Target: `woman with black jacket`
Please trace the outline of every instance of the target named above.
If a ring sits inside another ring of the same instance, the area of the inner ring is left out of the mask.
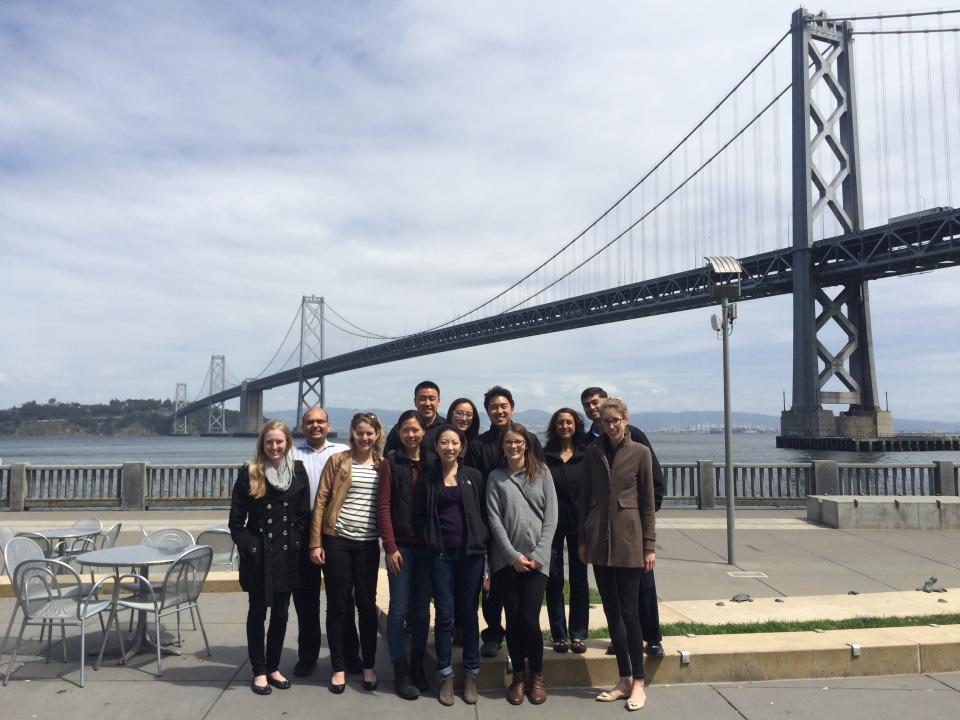
[[[302,463],[292,458],[293,439],[289,429],[283,422],[271,421],[266,424],[259,435],[254,459],[240,470],[233,490],[229,521],[230,532],[240,555],[239,575],[240,585],[248,594],[248,611],[246,625],[248,652],[253,673],[251,688],[255,694],[269,695],[272,687],[288,690],[290,683],[278,670],[288,617],[288,609],[292,588],[299,587],[301,568],[306,561],[306,531],[310,505],[308,476]],[[264,625],[267,607],[271,608],[269,626],[264,651]]]
[[[416,700],[421,691],[429,688],[423,668],[429,624],[430,578],[431,554],[425,543],[422,526],[415,519],[416,496],[423,493],[423,478],[429,467],[426,448],[420,448],[426,433],[426,420],[417,410],[408,410],[400,415],[397,424],[400,447],[386,454],[379,466],[377,519],[387,567],[390,596],[387,623],[387,638],[394,671],[396,694],[403,699]],[[406,657],[404,623],[409,618],[410,630],[410,662]]]
[[[546,601],[554,652],[563,653],[571,649],[575,653],[584,653],[586,649],[585,641],[588,636],[589,604],[587,566],[580,561],[578,551],[578,499],[583,473],[584,450],[590,439],[585,433],[583,420],[575,410],[564,406],[555,412],[549,421],[545,449],[546,463],[552,475],[558,502],[558,524],[553,543],[549,577],[546,589]],[[569,567],[569,626],[566,620],[563,595],[564,577],[563,549],[566,542]]]
[[[478,601],[484,568],[487,528],[483,518],[484,494],[483,479],[478,470],[461,465],[460,456],[464,438],[460,430],[450,425],[445,425],[436,436],[435,447],[439,460],[426,478],[419,515],[427,544],[432,551],[431,576],[435,607],[435,645],[440,686],[439,701],[448,706],[453,704],[452,632],[454,621],[454,598],[456,593],[463,612],[463,664],[465,672],[463,699],[468,705],[477,703],[477,680],[480,666],[478,612]]]

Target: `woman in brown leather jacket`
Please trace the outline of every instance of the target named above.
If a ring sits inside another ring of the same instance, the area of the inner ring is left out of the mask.
[[[643,572],[653,570],[655,563],[655,508],[651,454],[647,447],[632,440],[627,429],[628,412],[626,404],[619,398],[610,397],[601,406],[603,434],[587,450],[584,461],[585,471],[579,502],[579,549],[581,560],[592,564],[617,659],[620,680],[613,688],[598,695],[597,701],[608,702],[624,699],[628,710],[640,710],[645,702],[643,660],[643,639],[638,608],[638,592]]]
[[[383,426],[374,413],[358,413],[351,419],[349,450],[333,455],[326,464],[321,474],[310,527],[309,545],[311,561],[324,567],[324,583],[327,601],[326,627],[333,672],[329,686],[331,692],[341,694],[345,687],[345,663],[343,643],[344,616],[352,587],[358,612],[364,689],[376,690],[375,662],[378,622],[376,595],[380,545],[377,517],[378,474],[384,437]]]

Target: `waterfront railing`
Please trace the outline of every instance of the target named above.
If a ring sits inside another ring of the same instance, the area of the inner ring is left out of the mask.
[[[15,511],[48,508],[160,509],[186,507],[227,507],[240,465],[184,465],[137,463],[117,465],[0,465],[0,509]],[[960,467],[949,461],[907,464],[869,464],[816,461],[809,463],[738,463],[732,466],[736,503],[747,506],[804,507],[807,495],[886,495],[915,496],[958,495]],[[663,464],[666,506],[710,508],[725,505],[727,480],[724,465],[703,460],[695,462]]]

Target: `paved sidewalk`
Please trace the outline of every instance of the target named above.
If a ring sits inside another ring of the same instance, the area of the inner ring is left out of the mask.
[[[713,615],[718,622],[772,612],[847,612],[857,603],[876,600],[900,613],[925,612],[938,599],[940,611],[955,611],[956,591],[935,597],[913,590],[932,575],[948,588],[960,587],[960,531],[846,531],[822,528],[805,522],[802,511],[749,510],[738,511],[737,568],[724,563],[726,538],[723,511],[664,510],[659,515],[657,583],[664,610],[688,617]],[[164,676],[157,681],[153,656],[145,653],[123,668],[109,660],[99,672],[88,671],[86,689],[77,688],[79,640],[75,630],[68,634],[69,664],[62,664],[59,645],[54,646],[54,663],[44,663],[36,640],[28,643],[8,686],[0,689],[3,717],[53,720],[135,716],[139,720],[158,718],[232,718],[255,711],[258,716],[368,717],[380,713],[395,717],[518,717],[582,718],[584,714],[622,714],[623,707],[599,705],[589,689],[553,689],[545,706],[513,708],[502,699],[502,691],[484,691],[479,705],[442,708],[432,696],[410,704],[393,697],[385,639],[380,639],[377,664],[382,688],[366,694],[353,676],[344,695],[332,696],[323,686],[329,671],[325,644],[316,676],[290,690],[261,699],[250,694],[243,625],[247,597],[241,593],[206,593],[201,600],[214,657],[206,658],[198,632],[187,631],[183,656],[164,658]],[[960,667],[954,672],[859,678],[672,685],[656,683],[649,689],[649,712],[669,712],[672,718],[741,718],[869,716],[877,720],[928,715],[951,717],[960,705]],[[106,524],[123,521],[122,543],[137,541],[140,523],[152,528],[178,526],[196,531],[225,521],[226,511],[187,510],[137,513],[97,512]],[[65,526],[91,512],[2,513],[0,522],[21,530]],[[282,669],[290,673],[295,659],[296,620],[292,608]],[[757,598],[756,603],[715,605],[742,591]],[[12,609],[12,599],[1,599],[0,610],[4,630]],[[729,572],[762,573],[766,577],[736,577]],[[94,630],[88,637],[94,646],[101,636]],[[845,595],[851,589],[869,597]],[[786,602],[773,604],[774,597],[786,597]],[[0,665],[5,671],[9,653]]]

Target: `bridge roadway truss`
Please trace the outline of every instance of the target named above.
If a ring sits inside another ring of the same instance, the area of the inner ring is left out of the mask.
[[[301,377],[316,378],[364,367],[462,348],[619,321],[710,306],[717,303],[710,297],[711,275],[705,267],[509,312],[504,314],[416,334],[308,364],[275,374],[246,381],[248,390],[259,391],[298,382]],[[828,287],[935,270],[960,264],[960,209],[946,208],[938,212],[812,243],[808,251],[811,269],[818,287]],[[742,301],[792,293],[795,250],[786,248],[743,258]],[[241,386],[233,387],[186,405],[180,412],[187,413],[240,396]]]

